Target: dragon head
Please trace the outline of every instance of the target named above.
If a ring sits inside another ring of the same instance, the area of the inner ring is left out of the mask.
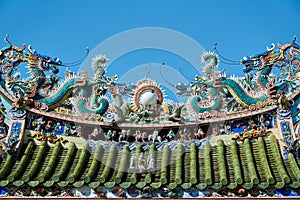
[[[267,47],[267,50],[261,53],[255,54],[249,57],[250,56],[244,56],[241,61],[240,59],[240,64],[244,65],[243,72],[246,74],[250,73],[251,71],[256,70],[261,71],[264,75],[268,75],[266,74],[270,73],[270,66],[273,64],[277,57],[276,50],[274,50],[275,46],[273,42],[271,46],[271,48]]]
[[[248,73],[249,73],[253,70],[259,70],[262,65],[262,60],[260,60],[260,59],[256,57],[252,57],[244,56],[242,60],[239,62],[244,65],[243,72],[247,74]]]
[[[60,71],[59,70],[57,67],[57,66],[61,66],[63,65],[62,61],[58,58],[52,58],[48,56],[43,55],[36,52],[36,50],[34,50],[30,47],[32,46],[30,44],[28,47],[28,52],[26,52],[26,59],[30,66],[36,68],[38,68],[43,71],[49,71],[53,74],[55,75],[56,74]]]

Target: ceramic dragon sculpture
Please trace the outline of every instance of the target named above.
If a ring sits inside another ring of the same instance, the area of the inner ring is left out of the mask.
[[[95,72],[93,77],[90,80],[88,72],[80,74],[68,73],[64,81],[59,83],[58,73],[59,73],[58,67],[65,65],[57,58],[51,59],[51,57],[40,54],[29,45],[27,49],[25,44],[20,48],[12,45],[7,36],[6,36],[5,40],[8,45],[0,50],[0,64],[1,70],[0,83],[1,87],[11,95],[15,99],[11,103],[16,109],[20,109],[26,106],[32,107],[44,110],[53,109],[57,107],[63,102],[74,94],[72,99],[74,106],[79,114],[97,114],[101,115],[105,113],[108,108],[109,103],[105,96],[108,86],[114,82],[117,78],[116,76],[108,77],[104,77],[105,69],[104,67],[107,60],[104,56],[98,56],[93,59],[92,66]],[[24,64],[28,69],[29,77],[21,78],[20,73],[24,74]],[[17,68],[21,68],[19,72]]]
[[[10,94],[16,98],[16,99],[13,103],[15,107],[22,108],[26,106],[35,102],[35,106],[40,105],[40,101],[43,101],[46,95],[44,92],[45,91],[52,87],[55,87],[58,81],[57,77],[55,76],[59,71],[57,67],[62,65],[62,62],[57,58],[53,59],[50,57],[39,54],[28,45],[28,51],[25,51],[26,46],[24,45],[20,48],[13,46],[6,38],[8,45],[2,49],[0,53],[1,71],[1,86],[7,90]],[[27,66],[30,76],[20,80],[20,72],[15,72],[20,64],[21,67],[21,63],[25,63]],[[45,75],[48,70],[51,75],[49,76]],[[44,106],[51,106],[51,102],[49,102],[49,105]]]
[[[226,77],[224,70],[222,72],[218,72],[216,68],[218,64],[218,58],[216,54],[211,52],[204,53],[202,56],[202,62],[206,63],[203,68],[204,76],[196,76],[195,81],[192,86],[194,93],[188,100],[188,106],[190,111],[195,113],[216,112],[220,111],[230,96],[243,107],[251,110],[274,104],[276,99],[280,93],[291,93],[297,88],[298,80],[298,73],[300,68],[299,57],[300,47],[294,42],[282,46],[278,43],[278,49],[276,49],[274,44],[264,52],[249,57],[245,57],[239,62],[244,65],[244,72],[246,76],[242,78],[234,77]],[[275,67],[282,71],[280,74],[280,79],[271,73],[274,67]],[[256,75],[251,74],[252,71],[257,71]]]
[[[105,56],[100,55],[95,57],[92,62],[92,67],[95,71],[94,75],[91,80],[87,80],[85,85],[82,87],[80,89],[79,95],[76,95],[72,100],[73,104],[75,105],[76,111],[82,114],[96,114],[101,115],[105,113],[109,107],[109,103],[108,99],[105,95],[107,92],[109,87],[113,85],[118,78],[117,75],[112,76],[108,77],[105,76],[105,67],[107,60]],[[88,76],[88,72],[85,70],[86,75],[84,76]],[[89,104],[89,106],[86,105]]]
[[[126,100],[122,97],[125,96],[128,92],[132,92],[131,88],[130,90],[126,85],[117,85],[110,88],[110,92],[114,101],[113,110],[114,108],[114,114],[115,112],[117,116],[115,120],[117,122],[121,122],[125,121],[125,118],[130,115],[131,110],[128,104],[127,100]],[[127,89],[127,91],[124,90]]]

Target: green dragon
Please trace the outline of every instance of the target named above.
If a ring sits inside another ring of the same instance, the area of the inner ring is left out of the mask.
[[[59,71],[58,67],[65,65],[57,58],[52,59],[51,57],[42,55],[33,50],[29,44],[28,51],[25,51],[26,46],[24,45],[20,48],[14,46],[6,39],[8,45],[0,50],[0,60],[1,74],[0,79],[1,87],[11,94],[14,98],[13,106],[19,109],[29,106],[43,110],[54,109],[59,106],[62,102],[71,97],[72,93],[76,97],[72,97],[74,106],[77,112],[81,114],[97,114],[102,115],[107,111],[109,104],[108,100],[105,96],[107,89],[117,78],[117,76],[106,77],[104,76],[105,72],[104,66],[107,59],[103,56],[98,56],[92,60],[92,67],[95,71],[94,77],[90,80],[87,72],[85,73],[76,75],[70,72],[66,77],[65,81],[59,84],[57,75]],[[20,73],[16,73],[17,67],[22,63],[27,64],[28,72],[31,76],[20,80]],[[50,71],[50,75],[45,74]]]
[[[76,94],[72,98],[72,102],[75,107],[76,111],[80,114],[96,114],[103,115],[107,110],[109,106],[109,101],[105,95],[109,86],[113,84],[118,78],[115,74],[115,76],[105,77],[105,71],[104,66],[107,60],[104,56],[100,55],[95,57],[92,62],[92,67],[95,71],[94,75],[91,79],[87,78],[89,77],[88,71],[84,71],[84,73],[78,76],[74,75],[69,75],[66,80],[62,83],[60,87],[55,90],[47,99],[40,100],[40,102],[45,103],[48,105],[53,102],[56,108],[60,103],[69,97],[71,93]]]
[[[282,70],[291,71],[289,64],[293,60],[300,60],[295,58],[295,54],[291,54],[294,50],[299,52],[299,46],[293,41],[292,43],[282,46],[278,44],[279,50],[274,49],[275,45],[273,43],[271,48],[268,48],[265,52],[248,57],[243,58],[240,63],[245,65],[244,72],[247,76],[243,78],[231,77],[227,77],[223,75],[224,69],[221,73],[215,70],[218,64],[218,58],[216,54],[211,52],[204,53],[201,60],[207,64],[203,67],[204,77],[196,76],[195,81],[192,86],[192,87],[195,92],[188,100],[188,107],[194,112],[198,113],[209,112],[214,110],[218,111],[223,107],[225,97],[231,96],[241,105],[246,108],[252,109],[259,108],[262,106],[270,105],[274,103],[271,99],[277,98],[279,93],[285,92],[291,82],[291,77],[297,76],[297,70],[295,70],[293,74],[289,72],[289,76],[284,79],[281,79],[281,82],[276,82],[276,77],[271,74],[273,68],[276,67]],[[254,79],[253,75],[249,73],[254,70],[259,71]],[[298,64],[298,72],[299,70],[299,62]]]

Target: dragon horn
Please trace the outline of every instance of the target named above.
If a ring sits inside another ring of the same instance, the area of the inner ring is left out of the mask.
[[[36,50],[31,48],[33,47],[30,45],[28,45],[28,50],[31,54],[35,54],[36,52]]]
[[[272,43],[270,48],[268,47],[267,46],[267,51],[271,51],[275,48],[275,44],[273,43]]]
[[[4,38],[4,40],[7,44],[12,45],[12,44],[9,40],[9,35],[7,33]]]

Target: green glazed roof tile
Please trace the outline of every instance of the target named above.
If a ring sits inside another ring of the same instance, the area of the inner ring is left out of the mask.
[[[228,144],[222,141],[218,141],[216,145],[211,147],[209,142],[204,143],[204,149],[198,148],[193,144],[189,150],[179,145],[176,150],[172,150],[167,146],[161,150],[153,151],[156,159],[155,162],[156,170],[143,172],[135,170],[131,171],[126,171],[129,166],[130,157],[134,155],[139,156],[143,149],[137,146],[137,151],[131,151],[127,148],[124,150],[117,150],[114,144],[109,150],[99,147],[94,151],[88,151],[82,148],[87,148],[83,145],[80,150],[74,143],[63,146],[59,144],[50,146],[44,143],[35,143],[31,141],[23,146],[23,154],[19,155],[19,160],[13,160],[11,156],[1,163],[0,176],[0,186],[5,186],[10,183],[17,186],[26,185],[33,187],[41,184],[47,187],[51,187],[56,185],[60,187],[65,187],[69,186],[80,187],[86,184],[93,188],[97,188],[100,186],[111,188],[117,186],[126,189],[133,185],[139,188],[144,188],[147,184],[155,190],[163,186],[173,189],[179,186],[186,190],[194,185],[200,190],[208,188],[218,190],[224,187],[230,189],[234,189],[238,187],[249,189],[256,187],[263,189],[271,187],[281,188],[288,185],[294,188],[300,187],[300,171],[298,162],[291,153],[285,161],[281,156],[280,150],[277,144],[277,140],[272,136],[268,138],[262,138],[250,140],[247,139],[243,142],[233,141]],[[170,161],[174,162],[169,166]],[[36,170],[33,173],[32,167]]]

